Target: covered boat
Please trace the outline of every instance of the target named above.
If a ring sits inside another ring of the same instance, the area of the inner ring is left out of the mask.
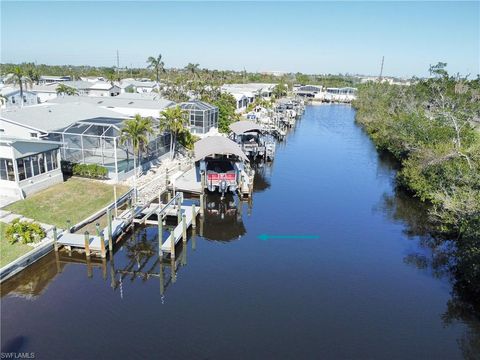
[[[223,196],[227,191],[234,192],[239,189],[243,191],[242,187],[246,185],[249,186],[250,178],[245,170],[245,164],[249,162],[248,158],[237,143],[223,136],[211,136],[197,141],[194,146],[194,161],[198,164],[200,172],[204,178],[203,187],[212,192],[219,191]]]
[[[231,139],[240,145],[245,154],[253,159],[258,158],[263,158],[267,160],[273,160],[275,149],[275,142],[266,134],[262,125],[248,120],[243,120],[231,124],[229,127],[231,131]]]

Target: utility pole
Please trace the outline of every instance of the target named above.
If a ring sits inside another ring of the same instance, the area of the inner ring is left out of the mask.
[[[384,56],[382,56],[381,68],[379,78],[379,82],[383,81],[382,80],[383,71],[384,63]]]
[[[116,54],[117,70],[117,79],[119,79],[119,52],[117,48]]]

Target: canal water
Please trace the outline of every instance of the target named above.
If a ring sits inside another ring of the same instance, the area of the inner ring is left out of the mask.
[[[478,334],[472,334],[473,325],[447,316],[447,309],[452,297],[451,281],[429,266],[428,236],[421,232],[423,211],[413,200],[394,190],[395,165],[387,158],[380,156],[367,136],[354,122],[354,109],[344,105],[308,106],[304,115],[277,150],[274,164],[258,167],[252,202],[239,203],[235,198],[208,197],[206,216],[186,246],[180,250],[174,269],[168,260],[159,264],[156,226],[139,229],[125,241],[115,254],[114,262],[94,260],[87,266],[84,257],[62,252],[58,258],[52,253],[20,275],[2,285],[1,320],[1,343],[3,352],[35,352],[35,359],[148,358],[183,359],[261,358],[276,359],[454,359],[466,356],[471,342],[478,341]]]

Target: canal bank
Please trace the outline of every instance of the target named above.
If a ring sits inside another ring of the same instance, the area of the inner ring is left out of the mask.
[[[392,205],[400,205],[394,186],[394,169],[378,155],[371,141],[354,122],[354,109],[344,105],[310,105],[292,133],[288,135],[285,144],[278,146],[275,162],[257,169],[253,196],[250,202],[241,204],[228,197],[223,202],[216,196],[209,197],[204,222],[179,255],[179,264],[164,264],[158,261],[157,226],[141,227],[122,243],[115,253],[113,267],[110,260],[89,267],[65,253],[61,264],[50,254],[26,273],[2,284],[2,351],[35,352],[37,358],[88,358],[100,353],[103,358],[164,356],[168,358],[364,358],[462,358],[462,348],[458,345],[470,328],[458,321],[446,326],[441,317],[447,312],[451,288],[447,281],[433,277],[429,271],[416,268],[404,260],[411,254],[425,254],[419,237],[406,235],[407,225],[405,219],[391,216]],[[274,235],[311,235],[319,238],[283,238],[259,240],[261,234]],[[407,213],[414,206],[402,198]],[[161,274],[165,274],[163,285],[161,276],[147,276],[148,272]]]

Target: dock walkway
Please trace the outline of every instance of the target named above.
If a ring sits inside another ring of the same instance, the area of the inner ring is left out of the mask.
[[[167,252],[171,253],[172,242],[174,246],[183,238],[184,232],[184,225],[182,220],[178,224],[170,235],[167,239],[162,245],[161,248],[162,252]],[[182,215],[185,215],[185,230],[189,228],[192,224],[193,220],[193,212],[191,206],[181,206]]]

